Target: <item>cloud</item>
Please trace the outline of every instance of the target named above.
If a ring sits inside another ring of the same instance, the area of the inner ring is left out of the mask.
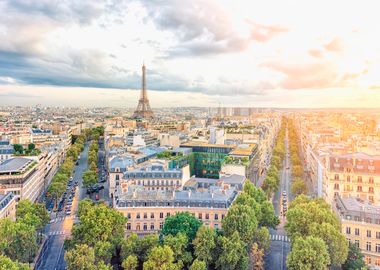
[[[328,43],[324,45],[324,47],[327,51],[332,52],[339,52],[343,50],[343,45],[342,41],[338,38],[335,38]]]
[[[273,70],[279,72],[284,75],[284,79],[279,83],[279,86],[285,89],[318,89],[331,87],[336,86],[339,81],[339,75],[332,63],[326,62],[304,63],[289,64],[277,62],[267,62],[269,63],[262,64],[262,66]]]
[[[323,56],[323,52],[320,50],[316,49],[312,49],[308,51],[309,55],[310,55],[316,58],[322,58]]]
[[[229,14],[213,1],[202,1],[198,0],[192,1],[187,4],[178,4],[178,2],[173,0],[163,2],[153,0],[149,1],[141,1],[148,13],[146,20],[152,20],[157,27],[162,30],[171,32],[179,42],[167,50],[167,57],[173,57],[199,55],[215,55],[224,53],[245,51],[250,41],[250,37],[239,35],[234,29]]]
[[[276,36],[280,34],[288,31],[288,29],[284,27],[276,25],[264,25],[256,23],[250,21],[251,26],[252,24],[251,37],[252,39],[259,42],[266,42],[270,40]]]

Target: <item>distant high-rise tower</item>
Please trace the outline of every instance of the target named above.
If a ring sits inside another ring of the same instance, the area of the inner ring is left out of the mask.
[[[142,87],[139,100],[138,105],[133,115],[133,118],[153,118],[154,116],[149,104],[146,87],[146,69],[144,64],[142,67]]]

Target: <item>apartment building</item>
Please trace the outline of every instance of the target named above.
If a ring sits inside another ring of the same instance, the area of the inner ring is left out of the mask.
[[[342,198],[337,196],[333,203],[333,207],[342,225],[342,232],[350,242],[358,246],[365,257],[366,264],[372,269],[380,269],[380,206],[374,205],[368,201],[362,200],[358,198]]]
[[[9,141],[5,140],[0,140],[0,162],[4,160],[8,159],[12,157],[14,153],[14,149],[12,145],[11,145]]]
[[[324,195],[327,201],[331,203],[334,199],[334,197],[338,195],[343,198],[354,197],[360,198],[362,200],[367,200],[378,205],[380,204],[380,156],[374,156],[363,153],[351,153],[353,154],[332,155],[328,156],[327,160],[325,175],[326,178],[324,182]]]
[[[114,206],[119,211],[128,219],[126,230],[127,233],[135,232],[139,234],[151,233],[159,231],[162,227],[166,217],[173,215],[180,212],[188,212],[202,221],[204,225],[212,227],[216,229],[220,229],[222,225],[222,221],[226,215],[230,206],[238,193],[236,188],[226,185],[222,186],[213,186],[205,190],[160,190],[152,190],[132,188],[118,197]]]
[[[0,193],[0,219],[5,218],[9,218],[14,221],[16,220],[16,202],[15,195],[11,192],[9,192],[5,194]]]
[[[15,196],[17,201],[20,199],[28,199],[32,201],[36,200],[43,190],[44,186],[44,179],[43,175],[39,169],[38,162],[32,158],[20,157],[16,157],[9,159],[0,164],[0,193],[5,193],[12,192]]]

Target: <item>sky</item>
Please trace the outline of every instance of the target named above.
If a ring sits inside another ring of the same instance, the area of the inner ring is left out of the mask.
[[[380,108],[380,52],[379,1],[332,0],[260,0],[235,1],[225,0],[140,0],[125,1],[121,0],[0,0],[0,105],[52,105],[136,107],[141,85],[141,65],[146,64],[148,96],[152,107],[206,106],[295,107],[365,107]]]

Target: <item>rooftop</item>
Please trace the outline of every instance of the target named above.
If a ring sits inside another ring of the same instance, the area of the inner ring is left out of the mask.
[[[34,162],[33,160],[21,157],[14,157],[16,158],[11,158],[6,160],[2,163],[0,165],[0,173],[19,173],[26,169],[28,166]]]

